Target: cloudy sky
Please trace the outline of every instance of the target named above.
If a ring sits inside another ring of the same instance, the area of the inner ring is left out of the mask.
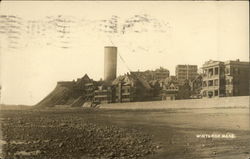
[[[249,31],[248,2],[201,2],[190,2],[151,2],[147,1],[139,2],[112,1],[108,2],[103,1],[99,2],[64,1],[50,2],[46,1],[26,2],[10,1],[8,2],[1,2],[0,9],[0,55],[1,59],[0,78],[2,87],[1,98],[1,103],[10,104],[36,104],[56,87],[56,81],[71,80],[82,77],[86,73],[93,79],[98,80],[103,77],[103,58],[104,46],[113,45],[118,47],[118,74],[122,74],[131,70],[140,70],[155,69],[161,66],[170,69],[170,75],[174,75],[175,65],[180,64],[195,64],[200,67],[206,61],[210,59],[217,60],[232,60],[239,59],[243,61],[248,61],[249,53]]]

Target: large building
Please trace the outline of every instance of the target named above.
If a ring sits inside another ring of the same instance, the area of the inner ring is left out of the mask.
[[[169,77],[170,73],[169,70],[162,67],[161,67],[157,69],[153,72],[154,76],[154,80],[165,79],[168,77]]]
[[[198,69],[197,65],[177,65],[176,67],[175,74],[177,79],[179,83],[180,84],[184,84],[185,80],[193,80],[197,77],[198,73]]]
[[[224,62],[218,61],[213,61],[211,60],[206,62],[203,66],[203,74],[202,93],[203,97],[207,97],[226,96],[238,96],[249,95],[249,79],[250,67],[249,62],[242,62],[238,60],[234,61],[228,61]]]
[[[135,75],[143,78],[148,81],[152,80],[156,80],[167,79],[165,78],[169,77],[170,73],[169,70],[162,67],[159,68],[155,70],[139,71],[131,72]]]

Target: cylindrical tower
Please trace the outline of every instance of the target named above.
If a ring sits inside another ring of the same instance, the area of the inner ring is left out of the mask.
[[[117,47],[111,46],[106,46],[104,49],[104,80],[108,82],[112,82],[116,77],[117,65]]]

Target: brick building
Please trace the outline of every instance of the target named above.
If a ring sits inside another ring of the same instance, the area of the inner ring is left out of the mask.
[[[203,97],[207,97],[226,96],[240,96],[249,95],[249,79],[250,67],[249,62],[242,62],[238,60],[234,61],[228,61],[224,62],[218,61],[214,61],[210,60],[203,64],[203,74],[202,93]]]
[[[176,67],[175,74],[177,79],[180,84],[184,84],[184,81],[187,80],[193,80],[197,77],[198,73],[198,69],[197,65],[177,65]]]

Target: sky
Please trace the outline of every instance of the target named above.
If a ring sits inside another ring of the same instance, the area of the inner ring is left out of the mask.
[[[104,46],[118,46],[118,63],[117,74],[121,75],[129,71],[146,70],[152,70],[161,67],[169,69],[171,75],[174,75],[176,64],[194,64],[201,67],[204,62],[210,60],[234,60],[249,61],[249,7],[247,1],[187,1],[183,2],[173,1],[145,1],[141,2],[131,1],[71,1],[21,1],[2,1],[0,7],[0,82],[2,87],[1,94],[1,103],[8,104],[24,104],[31,105],[36,104],[55,88],[57,81],[65,81],[80,78],[86,73],[95,80],[103,78],[103,69]]]

